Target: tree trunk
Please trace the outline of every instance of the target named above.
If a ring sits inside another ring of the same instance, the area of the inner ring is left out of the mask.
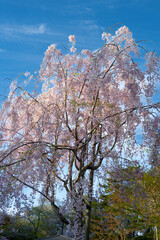
[[[75,221],[76,225],[75,226],[75,233],[76,231],[75,235],[75,239],[78,240],[82,240],[84,239],[83,228],[83,211],[79,210],[81,211],[77,211],[77,215]]]
[[[89,187],[88,197],[88,201],[86,205],[87,209],[86,212],[85,227],[85,236],[84,240],[89,240],[90,229],[91,215],[91,207],[92,201],[93,185],[93,180],[94,170],[90,170]]]
[[[158,240],[158,233],[156,225],[154,228],[154,239],[157,240]]]
[[[85,240],[89,240],[90,228],[91,214],[91,203],[88,207],[87,205],[86,217],[85,222]]]
[[[64,224],[68,225],[69,223],[69,221],[59,212],[59,208],[53,203],[55,202],[51,202],[51,204],[52,208],[55,213],[59,218],[62,222]]]
[[[61,231],[61,235],[63,235],[64,229],[64,222],[62,222]]]

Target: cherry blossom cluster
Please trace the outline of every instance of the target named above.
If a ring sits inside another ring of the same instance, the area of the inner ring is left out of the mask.
[[[75,53],[77,49],[75,47],[76,39],[75,41],[75,36],[74,35],[70,35],[69,37],[69,41],[72,42],[72,48],[71,46],[70,51],[74,53],[74,51]]]

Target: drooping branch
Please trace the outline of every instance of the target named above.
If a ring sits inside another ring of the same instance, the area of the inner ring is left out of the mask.
[[[55,149],[62,150],[69,150],[75,152],[75,151],[74,147],[73,147],[66,145],[56,145],[49,142],[43,141],[30,141],[32,142],[28,141],[30,142],[25,142],[20,144],[16,147],[15,147],[7,153],[5,154],[4,155],[0,161],[1,162],[9,156],[14,152],[19,149],[25,146],[32,145],[38,146],[37,145],[37,144],[40,145],[44,145],[54,147]]]
[[[5,163],[4,165],[0,165],[0,168],[8,167],[13,165],[17,165],[15,164],[20,163],[25,161],[27,160],[23,158],[19,160],[11,163]]]
[[[130,109],[125,109],[121,111],[114,113],[110,115],[105,116],[105,117],[96,124],[90,132],[88,132],[88,135],[92,135],[90,134],[96,129],[97,129],[100,124],[104,124],[102,123],[107,119],[116,117],[117,115],[121,115],[121,114],[129,112],[130,113],[134,111],[142,109],[143,111],[143,109],[145,110],[155,108],[157,110],[159,110],[160,106],[160,102],[150,105],[141,106],[129,108]],[[81,141],[83,141],[82,139]]]
[[[52,208],[53,206],[53,209],[57,215],[61,220],[64,224],[69,224],[68,220],[60,213],[60,210],[54,202],[54,200],[52,199],[41,191],[37,189],[33,186],[32,186],[29,184],[23,181],[9,172],[10,171],[5,170],[5,172],[11,176],[12,178],[21,183],[25,186],[33,190],[41,195],[48,200],[49,200],[49,203],[50,201]]]

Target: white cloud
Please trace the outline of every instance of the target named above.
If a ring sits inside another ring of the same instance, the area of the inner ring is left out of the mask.
[[[86,7],[83,9],[88,13],[93,14],[94,12],[92,8]]]
[[[109,1],[103,0],[99,0],[99,4],[105,4],[106,7],[111,10],[114,9],[112,10],[125,7],[129,7],[136,6],[136,7],[143,6],[145,7],[145,3],[146,3],[150,0],[128,0],[130,1],[126,0],[107,0]]]
[[[81,23],[83,23],[83,27],[89,30],[94,30],[99,28],[99,27],[94,21],[90,20],[85,20]]]
[[[45,24],[43,22],[42,24],[34,25],[14,25],[4,24],[0,24],[0,32],[2,35],[11,36],[16,36],[21,34],[26,35],[35,35],[47,33],[47,29]]]
[[[21,33],[32,35],[33,34],[44,34],[46,32],[46,28],[45,24],[42,24],[38,25],[37,26],[35,25],[27,26],[25,25],[24,24],[20,30]]]
[[[79,28],[89,31],[94,31],[99,29],[104,30],[104,28],[98,25],[95,20],[82,20],[78,22],[76,21],[75,20],[74,24],[78,24],[79,26]]]

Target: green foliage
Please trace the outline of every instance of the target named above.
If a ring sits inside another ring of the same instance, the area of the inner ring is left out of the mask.
[[[6,217],[10,220],[4,225],[3,226],[1,230],[3,234],[3,235],[7,237],[7,239],[12,240],[30,240],[34,239],[34,236],[32,231],[32,227],[20,216],[11,216],[8,215],[4,217],[6,218]]]
[[[57,224],[61,224],[59,220],[53,211],[49,206],[36,206],[38,207],[33,207],[30,209],[27,208],[22,215],[17,215],[11,216],[7,215],[5,218],[5,225],[3,225],[3,235],[7,237],[10,240],[31,240],[43,237],[51,236],[56,235],[58,230],[57,228]]]
[[[116,178],[113,172],[107,180],[106,185],[102,186],[105,188],[105,194],[100,197],[99,202],[94,202],[92,206],[93,212],[92,216],[91,233],[91,239],[100,239],[109,240],[116,239],[114,240],[135,239],[139,240],[142,239],[154,239],[154,227],[160,228],[160,171],[159,167],[153,170],[155,171],[149,170],[144,172],[139,168],[135,167],[129,167],[125,169],[121,169],[121,177]],[[134,175],[135,171],[138,171],[137,178],[135,179]],[[141,232],[144,236],[136,236]]]

